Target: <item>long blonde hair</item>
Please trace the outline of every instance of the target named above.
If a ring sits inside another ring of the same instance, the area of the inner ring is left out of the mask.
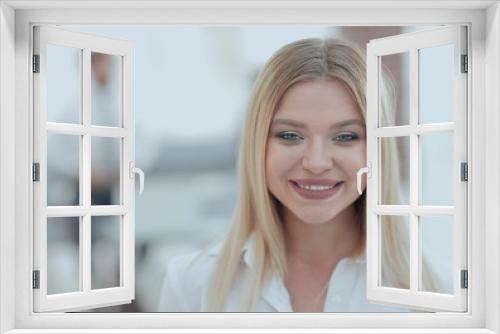
[[[254,249],[252,269],[240,306],[242,311],[250,312],[254,310],[264,284],[269,274],[273,273],[283,277],[286,270],[286,259],[284,233],[280,215],[280,203],[267,191],[265,169],[265,155],[269,129],[278,105],[285,92],[295,83],[322,78],[332,78],[340,81],[349,89],[363,116],[366,120],[366,64],[363,54],[357,47],[346,42],[330,38],[324,39],[311,39],[296,41],[282,47],[268,60],[256,80],[246,115],[237,164],[239,185],[239,192],[231,226],[223,242],[211,279],[207,299],[206,312],[224,312],[227,300],[237,276],[243,247],[250,235],[254,234]],[[382,255],[384,262],[389,264],[390,272],[386,278],[396,287],[408,288],[408,272],[398,269],[408,267],[409,258],[408,249],[401,246],[406,242],[405,238],[404,227],[395,216],[387,221],[388,228],[384,229],[383,242],[386,251]],[[357,213],[361,241],[355,255],[364,252],[366,233],[365,210],[365,193],[353,203]],[[382,152],[392,163],[386,175],[397,175],[398,170],[395,144],[389,144],[387,152]],[[398,182],[394,183],[394,176],[390,181],[385,177],[387,196],[398,197]],[[424,261],[424,275],[429,272]],[[431,282],[434,287],[433,281],[426,278],[425,282]]]

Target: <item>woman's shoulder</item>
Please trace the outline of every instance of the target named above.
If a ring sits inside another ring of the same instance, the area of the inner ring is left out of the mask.
[[[211,272],[215,264],[220,245],[216,244],[206,248],[175,256],[168,261],[167,266],[167,272],[177,275],[180,280],[191,286],[199,284],[204,282],[199,278],[206,277]]]
[[[197,312],[201,311],[202,304],[217,257],[221,245],[217,243],[203,249],[177,255],[167,261],[164,271],[165,272],[160,297],[158,311],[163,312]]]

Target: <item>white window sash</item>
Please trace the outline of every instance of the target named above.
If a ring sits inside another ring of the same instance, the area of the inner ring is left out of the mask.
[[[461,270],[467,270],[467,182],[461,181],[460,164],[467,161],[467,74],[461,72],[461,55],[466,53],[466,27],[451,26],[443,28],[388,37],[370,41],[367,48],[367,115],[367,156],[371,166],[371,176],[367,181],[367,298],[371,301],[432,311],[458,311],[463,312],[467,310],[467,289],[461,288]],[[454,123],[418,125],[418,80],[419,74],[418,49],[449,44],[454,44]],[[453,215],[453,294],[434,293],[422,291],[419,287],[419,277],[421,277],[421,258],[418,215]],[[424,133],[431,133],[435,131],[452,131],[454,140],[453,168],[454,206],[448,207],[419,205],[418,193],[420,174],[418,135]],[[380,128],[378,124],[380,61],[380,56],[395,54],[409,51],[410,59],[410,124],[407,126]],[[378,215],[405,215],[410,217],[409,239],[410,243],[410,290],[381,286],[381,251],[381,232]],[[410,205],[379,205],[379,156],[378,138],[386,137],[409,136],[410,142]]]
[[[34,161],[40,163],[40,182],[33,182],[34,200],[34,259],[33,270],[40,270],[40,288],[34,290],[34,312],[53,311],[70,311],[128,303],[134,298],[134,244],[134,180],[128,168],[134,160],[134,124],[132,110],[132,67],[133,47],[130,42],[68,31],[52,27],[42,26],[34,29],[34,54],[40,55],[40,71],[33,76],[34,86]],[[47,58],[46,48],[49,44],[69,47],[82,50],[81,79],[82,89],[81,105],[82,111],[81,124],[68,124],[47,122],[46,98]],[[80,217],[79,239],[79,291],[74,292],[47,295],[47,217]],[[80,135],[79,170],[80,206],[47,206],[47,133],[76,135]],[[90,119],[91,111],[91,73],[91,51],[122,57],[122,107],[122,127],[115,128],[91,125]],[[119,215],[120,219],[120,286],[102,289],[91,289],[91,216]],[[120,178],[121,198],[120,205],[90,205],[91,151],[91,138],[94,136],[121,138],[120,153]]]

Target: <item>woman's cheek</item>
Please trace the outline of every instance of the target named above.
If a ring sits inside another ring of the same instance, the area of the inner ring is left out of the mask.
[[[288,146],[283,144],[277,143],[272,143],[269,148],[269,158],[279,163],[289,162],[297,160],[300,155],[300,147],[296,146]]]
[[[353,150],[351,155],[350,157],[350,161],[352,161],[358,169],[366,166],[366,145],[363,143],[362,145],[358,145],[355,150]]]
[[[363,167],[366,163],[366,151],[362,148],[364,147],[357,147],[355,148],[351,148],[347,150],[338,150],[338,151],[334,153],[334,155],[337,160],[346,164],[346,163],[356,167],[356,166]]]
[[[276,180],[279,175],[282,171],[283,167],[283,160],[285,157],[285,153],[281,150],[279,148],[276,144],[270,144],[267,151],[266,156],[266,174],[268,177],[268,184],[270,180]]]

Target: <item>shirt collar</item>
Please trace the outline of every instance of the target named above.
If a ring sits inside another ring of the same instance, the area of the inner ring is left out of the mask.
[[[269,278],[262,288],[262,297],[279,312],[293,312],[288,292],[283,284],[282,278],[275,274],[269,277]],[[346,257],[340,260],[336,267],[334,274],[332,276],[329,284],[331,285],[334,281],[341,284],[336,285],[335,289],[341,289],[346,287],[348,282],[338,281],[339,278],[344,279],[344,278],[352,281],[352,277],[344,277],[346,272],[353,273],[354,268],[365,265],[366,263],[366,252],[364,252],[360,255],[352,258]],[[255,254],[255,235],[253,232],[245,243],[242,249],[242,257],[243,261],[248,268],[252,268]],[[212,255],[217,255],[220,251],[222,243],[219,243],[208,253]],[[334,280],[334,276],[338,278]]]
[[[243,259],[246,264],[252,269],[254,257],[255,251],[255,235],[256,234],[252,233],[245,243],[243,249]]]
[[[355,257],[345,257],[339,261],[330,280],[329,284],[334,293],[338,293],[342,290],[351,289],[355,279],[354,275],[358,272],[358,268],[366,265],[366,252],[364,252]],[[262,297],[279,312],[293,312],[288,292],[283,282],[282,278],[275,274],[269,277],[268,281],[264,284],[262,292]],[[249,268],[253,268],[253,260],[255,252],[255,234],[252,234],[243,246],[243,261]],[[335,287],[331,286],[335,281]]]
[[[279,312],[292,312],[291,305],[288,294],[285,287],[283,285],[281,278],[276,275],[271,275],[262,288],[261,294],[263,299],[265,299],[273,308]],[[247,268],[252,268],[255,254],[255,235],[253,232],[245,243],[242,249],[242,259]],[[219,243],[209,249],[208,254],[211,256],[215,256],[220,253],[222,243]]]

